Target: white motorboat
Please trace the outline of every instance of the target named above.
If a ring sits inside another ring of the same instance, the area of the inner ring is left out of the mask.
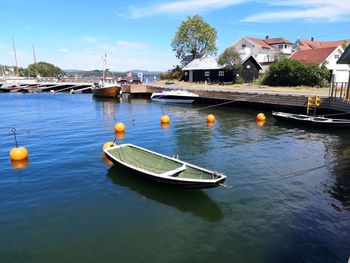
[[[196,94],[185,90],[183,90],[166,89],[161,92],[156,92],[151,95],[151,99],[152,101],[168,103],[172,103],[191,104],[200,96]]]

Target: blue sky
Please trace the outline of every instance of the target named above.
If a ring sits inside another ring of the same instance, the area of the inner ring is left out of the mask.
[[[108,57],[108,68],[117,71],[125,71],[133,69],[154,70],[167,70],[179,63],[170,45],[178,26],[188,16],[199,14],[218,32],[217,46],[219,54],[241,36],[264,38],[267,34],[271,37],[284,37],[293,42],[299,37],[308,39],[312,37],[318,40],[329,40],[350,39],[350,5],[349,0],[200,0],[177,1],[159,0],[146,1],[134,0],[129,1],[103,0],[99,1],[85,0],[55,0],[51,1],[33,0],[0,0],[1,19],[0,26],[0,64],[15,65],[11,38],[14,37],[19,65],[25,67],[33,62],[32,46],[34,43],[37,60],[52,63],[64,69],[78,69],[89,70],[102,68],[102,56],[105,52]]]

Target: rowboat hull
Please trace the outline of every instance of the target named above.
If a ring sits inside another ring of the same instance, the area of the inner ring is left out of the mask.
[[[187,188],[207,188],[216,187],[224,183],[226,176],[182,161],[177,159],[173,158],[130,144],[123,144],[105,150],[107,158],[113,162],[117,166],[121,167],[142,177],[156,182],[165,184]]]
[[[308,126],[324,128],[350,128],[350,120],[346,119],[336,119],[314,116],[305,115],[299,114],[294,114],[282,112],[272,112],[273,117],[278,121],[289,122],[296,123]]]

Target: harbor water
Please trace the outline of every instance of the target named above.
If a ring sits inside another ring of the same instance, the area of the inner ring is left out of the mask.
[[[0,95],[0,262],[221,262],[347,262],[350,255],[350,136],[348,131],[318,130],[277,123],[267,111],[264,126],[255,122],[257,110],[241,109],[228,105],[211,108],[200,105],[185,106],[157,104],[145,99],[127,99],[117,100],[95,99],[89,94],[4,94]],[[103,156],[102,147],[105,142],[115,140],[114,124],[121,120],[126,126],[126,134],[117,136],[117,143],[131,143],[170,156],[178,155],[180,159],[227,175],[226,183],[234,187],[228,189],[221,187],[199,190],[175,188],[150,182],[112,166]],[[15,144],[12,128],[16,131],[18,144],[29,150],[29,162],[11,163],[9,153]],[[164,114],[170,115],[170,126],[161,126],[160,118]],[[207,114],[215,114],[216,122],[211,126],[205,122]]]

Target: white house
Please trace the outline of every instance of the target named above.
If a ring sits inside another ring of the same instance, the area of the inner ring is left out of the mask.
[[[294,53],[289,59],[297,60],[303,63],[311,63],[316,64],[320,66],[325,65],[327,69],[329,69],[332,73],[334,83],[335,82],[347,82],[349,78],[350,64],[337,64],[337,62],[341,56],[344,52],[343,48],[340,46],[336,47],[319,48],[308,50],[300,50]]]
[[[256,60],[261,64],[263,68],[262,72],[265,72],[266,70],[272,62],[276,61],[277,58],[281,56],[288,56],[292,54],[293,50],[293,44],[288,40],[284,38],[269,38],[267,35],[265,39],[252,38],[243,36],[233,43],[232,46],[242,55],[253,55]]]

